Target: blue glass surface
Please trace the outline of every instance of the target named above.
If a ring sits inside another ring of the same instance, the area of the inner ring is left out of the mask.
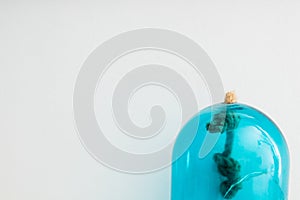
[[[253,108],[243,104],[219,104],[212,107],[208,107],[192,118],[181,131],[174,146],[173,157],[175,159],[179,157],[172,165],[172,183],[171,200],[221,200],[225,199],[244,200],[287,200],[288,192],[289,158],[288,148],[282,134],[274,122],[261,112]],[[227,131],[220,133],[211,133],[208,129],[208,124],[211,123],[215,115],[222,112],[226,112],[234,113],[239,119],[239,123],[233,130],[234,137],[231,142],[231,150],[230,157],[237,162],[239,166],[237,176],[225,193],[221,191],[221,184],[227,181],[227,178],[221,174],[215,159],[215,155],[224,152],[225,146],[228,139]],[[186,138],[193,138],[191,144],[182,155],[183,148],[188,142]],[[237,186],[240,185],[235,194],[229,195]]]

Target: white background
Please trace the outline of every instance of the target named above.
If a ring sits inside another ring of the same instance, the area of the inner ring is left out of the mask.
[[[55,199],[72,200],[121,200],[126,199],[165,200],[169,199],[170,181],[170,169],[147,175],[132,175],[119,173],[102,166],[89,155],[82,146],[76,133],[73,119],[72,102],[73,90],[76,78],[82,64],[92,50],[106,40],[122,32],[139,28],[150,27],[174,30],[191,38],[203,47],[214,62],[221,76],[226,90],[234,90],[238,93],[239,101],[252,105],[262,110],[276,122],[284,133],[290,148],[291,164],[290,199],[299,199],[300,177],[299,145],[300,141],[299,122],[300,104],[300,55],[300,3],[295,1],[212,1],[208,3],[198,0],[189,1],[147,1],[121,1],[99,2],[49,1],[45,2],[31,1],[0,1],[0,8],[0,159],[0,199],[11,200],[51,200]]]

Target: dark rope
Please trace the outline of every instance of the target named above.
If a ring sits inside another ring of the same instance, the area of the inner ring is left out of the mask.
[[[205,126],[210,133],[222,133],[226,132],[226,140],[224,149],[223,153],[216,153],[213,158],[217,165],[218,170],[220,174],[227,179],[221,183],[220,187],[220,191],[222,195],[225,199],[232,199],[242,187],[240,183],[236,184],[240,178],[240,173],[241,167],[238,161],[237,161],[231,157],[234,139],[234,129],[239,125],[240,117],[231,111],[221,112],[213,116],[213,120]]]

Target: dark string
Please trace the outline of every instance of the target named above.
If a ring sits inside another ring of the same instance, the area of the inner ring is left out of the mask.
[[[214,115],[212,121],[206,125],[207,130],[211,133],[222,133],[226,132],[226,140],[224,150],[222,153],[216,153],[213,158],[217,165],[218,170],[220,174],[227,179],[220,184],[220,191],[222,195],[225,199],[232,199],[242,187],[241,183],[237,183],[240,178],[240,173],[241,167],[238,161],[232,158],[231,155],[233,146],[234,138],[234,130],[239,125],[240,117],[230,110],[226,112],[221,112]]]

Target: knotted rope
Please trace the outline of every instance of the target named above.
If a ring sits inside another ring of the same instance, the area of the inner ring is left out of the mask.
[[[220,191],[222,195],[225,199],[232,199],[241,188],[242,188],[241,183],[236,184],[240,178],[240,173],[241,167],[238,161],[232,158],[231,155],[233,146],[234,138],[234,129],[238,126],[240,119],[238,115],[231,111],[224,111],[214,115],[212,121],[206,125],[207,131],[211,133],[222,133],[226,132],[226,141],[223,153],[216,153],[213,158],[217,165],[218,170],[220,174],[227,179],[220,184]],[[235,103],[235,95],[231,93],[226,95],[225,103]],[[231,102],[227,102],[228,98]]]

